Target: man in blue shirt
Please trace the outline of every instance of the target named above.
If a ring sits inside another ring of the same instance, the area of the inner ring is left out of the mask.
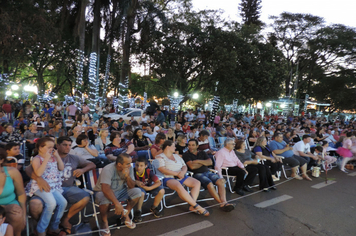
[[[307,161],[303,158],[294,154],[292,150],[294,149],[285,142],[283,140],[283,134],[278,132],[277,131],[274,135],[274,140],[270,142],[269,147],[271,151],[275,154],[284,157],[283,161],[282,159],[284,165],[286,165],[290,166],[292,170],[292,174],[291,177],[300,180],[305,179],[311,181],[312,179],[306,174],[307,168]],[[297,173],[298,168],[299,166],[302,173],[302,177],[300,177]]]

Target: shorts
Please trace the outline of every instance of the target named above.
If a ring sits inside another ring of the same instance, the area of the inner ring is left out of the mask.
[[[213,183],[215,185],[218,179],[220,179],[220,177],[216,174],[212,172],[208,171],[209,172],[198,173],[194,174],[193,177],[201,182],[201,185],[205,188],[203,189],[207,189],[207,186],[211,183]]]
[[[90,194],[82,189],[79,188],[74,186],[70,186],[72,187],[62,187],[63,191],[62,195],[63,195],[66,200],[67,200],[68,204],[72,205],[80,201],[84,198],[86,197],[90,197]]]
[[[125,186],[123,189],[115,191],[114,192],[116,199],[121,202],[125,201],[129,199],[133,199],[141,197],[141,190],[138,188],[127,189]],[[102,192],[96,192],[95,197],[95,202],[100,205],[109,204],[111,203],[111,201],[105,197],[104,193]]]
[[[284,165],[287,165],[291,167],[292,168],[298,166],[302,167],[303,165],[307,163],[307,160],[299,156],[295,155],[294,155],[291,157],[282,159]]]
[[[181,183],[183,186],[184,181],[189,177],[187,176],[183,177],[185,178],[178,180],[180,179],[172,178],[164,178],[163,181],[163,186],[165,187],[169,187],[167,185],[167,181],[172,180],[170,179],[175,179]]]
[[[158,187],[152,190],[148,191],[147,191],[142,188],[139,189],[142,191],[145,195],[146,193],[147,192],[153,196],[156,196],[159,192],[162,188],[163,190],[163,187],[161,186]]]

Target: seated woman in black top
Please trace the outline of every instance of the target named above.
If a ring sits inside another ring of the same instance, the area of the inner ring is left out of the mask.
[[[175,153],[182,157],[183,154],[187,148],[187,137],[184,135],[178,135],[177,140],[176,148],[176,152]]]
[[[254,146],[258,136],[256,131],[251,127],[251,130],[250,130],[248,138],[249,146],[252,147]]]
[[[137,152],[138,157],[146,157],[148,160],[149,158],[148,150],[152,144],[148,138],[144,136],[143,137],[143,132],[141,128],[136,128],[133,134],[132,144],[133,143],[135,147],[135,151]]]
[[[269,192],[271,187],[274,190],[276,190],[276,186],[275,188],[273,180],[269,167],[266,165],[260,164],[258,160],[256,158],[255,160],[255,155],[248,149],[246,149],[245,141],[239,140],[237,140],[235,146],[235,154],[244,165],[249,175],[252,174],[256,175],[258,173],[260,183],[259,184],[259,189],[264,191],[265,192]],[[249,186],[244,186],[244,190],[249,192],[253,192],[252,191]],[[264,136],[262,138],[265,140]]]
[[[291,140],[295,143],[299,142],[300,140],[301,142],[301,139],[299,135],[297,134],[297,130],[294,129],[293,131],[292,129],[291,136],[293,140]]]
[[[260,160],[265,159],[264,164],[268,166],[269,167],[274,181],[278,181],[279,179],[276,173],[276,172],[281,170],[282,164],[282,158],[276,155],[268,148],[266,139],[263,137],[259,137],[257,140],[254,148],[253,151]]]

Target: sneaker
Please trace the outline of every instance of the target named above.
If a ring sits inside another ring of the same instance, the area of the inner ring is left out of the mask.
[[[136,212],[135,210],[133,221],[136,223],[138,223],[142,221],[141,211],[137,210]]]
[[[160,210],[156,207],[157,208],[150,208],[150,210],[156,218],[159,218],[163,216],[163,211],[158,211]]]

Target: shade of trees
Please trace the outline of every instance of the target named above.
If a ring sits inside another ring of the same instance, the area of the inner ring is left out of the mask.
[[[261,0],[242,0],[239,9],[244,22],[240,23],[222,20],[218,11],[193,11],[190,0],[157,0],[153,1],[133,0],[128,1],[98,0],[34,1],[30,0],[16,1],[5,0],[0,7],[1,28],[0,61],[1,69],[0,73],[10,75],[11,80],[24,83],[30,82],[37,85],[41,94],[48,89],[61,95],[72,94],[74,88],[87,94],[91,91],[105,98],[108,91],[113,90],[116,95],[120,92],[119,85],[125,78],[129,78],[131,91],[142,95],[146,91],[150,97],[155,96],[161,97],[178,91],[189,99],[191,94],[197,92],[205,95],[203,101],[218,93],[223,103],[229,103],[237,97],[241,103],[278,98],[282,94],[299,97],[306,93],[319,99],[331,102],[335,108],[347,109],[352,107],[347,99],[354,93],[355,67],[355,29],[341,25],[326,25],[322,18],[308,14],[297,14],[285,13],[272,17],[274,22],[267,27],[259,20]],[[95,88],[88,86],[88,58],[91,51],[98,54],[98,71]],[[84,52],[83,76],[78,75],[79,67],[77,56],[78,49]],[[145,68],[145,72],[132,75],[131,70],[138,67]],[[264,30],[268,27],[270,34],[266,35]]]

